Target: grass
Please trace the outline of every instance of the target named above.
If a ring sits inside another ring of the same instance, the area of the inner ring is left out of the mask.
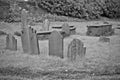
[[[79,79],[83,79],[90,78],[87,80],[119,80],[120,78],[120,77],[116,77],[114,76],[119,76],[120,74],[120,65],[115,65],[113,66],[106,66],[102,69],[104,70],[97,69],[99,68],[94,69],[94,71],[88,72],[86,71],[82,71],[70,69],[66,70],[62,69],[50,71],[44,70],[45,71],[41,70],[33,70],[28,67],[15,67],[11,66],[5,67],[0,68],[0,76],[11,76],[15,77],[14,76],[18,77],[23,78],[23,79],[14,79],[4,78],[0,78],[0,80],[24,80],[24,77],[25,78],[35,80],[33,79],[39,78],[37,79],[41,79],[45,78],[45,80],[49,80],[51,79],[55,80],[62,79],[68,79],[70,80],[75,79],[75,80]],[[94,76],[93,74],[94,72]]]
[[[100,76],[109,75],[113,76],[111,75],[120,75],[120,65],[116,65],[112,66],[108,65],[110,66],[105,66],[101,68],[99,67],[95,68],[91,73],[95,75],[96,76]]]

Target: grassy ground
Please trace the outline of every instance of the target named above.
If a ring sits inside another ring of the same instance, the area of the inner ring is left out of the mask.
[[[76,30],[77,34],[75,35],[71,35],[71,36],[64,39],[64,56],[66,56],[68,44],[75,38],[80,39],[84,44],[87,49],[86,54],[84,59],[80,59],[73,63],[67,61],[66,57],[63,60],[57,57],[52,57],[48,56],[48,52],[49,52],[48,48],[49,48],[48,44],[48,40],[43,41],[39,41],[40,51],[40,55],[31,55],[24,53],[23,53],[22,49],[21,40],[19,36],[14,36],[17,38],[18,42],[18,51],[11,51],[4,49],[5,47],[5,35],[0,35],[0,80],[120,80],[120,53],[119,55],[120,49],[120,34],[114,34],[113,36],[109,36],[110,40],[110,42],[109,43],[105,43],[99,42],[99,37],[86,36],[86,32],[87,30],[86,26],[90,24],[99,23],[103,22],[101,21],[90,21],[88,22],[69,22],[68,21],[69,25],[73,25],[78,29]],[[14,32],[22,30],[21,29],[21,24],[19,23],[3,23],[1,24],[0,25],[0,30],[5,31],[3,32],[14,34]],[[113,28],[118,27],[120,27],[120,22],[118,21],[107,21],[112,24],[113,24]],[[41,23],[38,23],[34,26],[33,27],[34,29],[39,30],[41,29]],[[54,25],[61,25],[64,23],[62,22],[51,22],[51,27]]]

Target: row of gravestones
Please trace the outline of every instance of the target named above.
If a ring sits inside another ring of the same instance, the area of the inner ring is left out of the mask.
[[[37,37],[36,31],[28,26],[27,21],[27,17],[26,19],[27,14],[24,9],[22,12],[22,17],[21,15],[22,19],[21,18],[22,22],[22,31],[21,36],[22,46],[24,53],[35,54],[40,54],[39,45]],[[49,55],[52,56],[56,56],[62,58],[64,58],[63,49],[63,36],[57,31],[53,31],[50,36],[49,39]],[[81,40],[75,39],[69,44],[68,49],[68,51],[67,56],[70,61],[72,61],[76,60],[76,59],[78,56],[82,58],[85,55],[86,49],[84,46],[83,42],[79,41]],[[7,40],[7,45],[8,49],[12,50],[16,50],[17,48],[17,40],[12,36],[11,38],[11,34],[10,36],[9,34],[6,40]],[[66,34],[69,34],[69,30],[68,32],[66,27],[64,30],[66,31]],[[69,28],[68,24],[64,24],[64,26],[68,26]],[[13,48],[15,49],[12,49]]]
[[[22,10],[22,14],[21,18],[23,26],[22,24],[22,34],[21,38],[23,47],[23,51],[26,52],[35,54],[39,54],[40,50],[39,52],[39,47],[38,40],[36,36],[37,36],[35,31],[31,28],[27,28],[29,27],[27,23],[27,12],[24,10]],[[52,56],[56,56],[62,58],[64,58],[63,51],[63,37],[58,31],[54,31],[50,34],[49,39],[49,55]],[[85,55],[86,49],[81,41],[77,39],[75,39],[69,44],[68,51],[68,55],[67,53],[68,57],[67,55],[68,59],[70,59],[72,61],[76,59],[76,56],[80,55],[79,56],[81,57]],[[48,31],[49,29],[50,23],[48,19],[46,19],[43,23],[43,29],[44,31]],[[68,34],[69,36],[70,32],[69,26],[67,23],[63,24],[63,26],[64,26],[62,30],[64,30],[67,36]]]
[[[24,53],[35,54],[40,54],[38,39],[37,40],[36,31],[34,29],[30,28],[28,28],[28,32],[26,29],[22,31],[21,39],[22,43],[22,45]],[[64,39],[63,36],[57,31],[53,31],[50,36],[49,39],[49,56],[56,56],[62,58],[64,58],[63,47],[63,43],[64,45],[63,40]],[[76,57],[82,58],[84,57],[86,52],[86,48],[84,46],[83,42],[82,42],[78,39],[73,39],[69,45],[68,46],[68,50],[67,57],[70,61],[74,61],[78,58]],[[17,50],[17,41],[14,36],[13,36],[9,34],[8,34],[6,38],[7,45],[7,49],[12,50]]]

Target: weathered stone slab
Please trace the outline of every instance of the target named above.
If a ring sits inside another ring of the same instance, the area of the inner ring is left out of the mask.
[[[13,36],[10,34],[8,34],[6,38],[6,49],[12,50],[16,51],[17,49],[17,41],[14,36]]]
[[[44,19],[46,20],[43,22],[43,31],[49,31],[49,29],[50,23],[48,19]]]
[[[67,56],[69,61],[73,61],[72,62],[77,60],[77,58],[78,58],[82,59],[85,55],[86,51],[86,47],[85,49],[83,42],[78,39],[73,39],[73,41],[71,41],[71,42],[68,46],[68,51]]]
[[[114,32],[112,28],[112,25],[110,24],[93,24],[95,25],[91,25],[87,26],[87,33],[86,34],[90,36],[109,36],[113,34]]]
[[[49,39],[49,55],[52,56],[56,56],[62,58],[63,58],[63,39],[62,35],[58,32],[57,31],[53,31],[50,36]]]
[[[31,46],[30,36],[31,38],[30,33],[30,29],[28,28],[22,30],[21,38],[23,50],[24,53],[28,53],[31,54],[32,53]]]
[[[39,45],[36,32],[33,28],[32,31],[32,33],[31,36],[32,34],[31,41],[32,44],[31,45],[33,54],[39,54],[40,53],[39,50]]]
[[[39,46],[36,32],[33,28],[29,27],[28,29],[26,28],[27,29],[23,29],[21,37],[22,41],[22,44],[23,50],[25,53],[34,54],[39,54]]]
[[[68,24],[66,23],[65,22],[62,26],[62,30],[65,31],[65,36],[69,36],[70,34],[70,28]]]

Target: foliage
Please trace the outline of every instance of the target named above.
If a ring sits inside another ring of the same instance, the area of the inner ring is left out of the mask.
[[[120,0],[63,0],[65,1],[61,0],[38,0],[38,5],[39,7],[44,9],[53,14],[62,15],[74,17],[80,18],[93,19],[99,18],[101,16],[110,17],[108,18],[112,18],[116,17],[114,18],[120,17]]]
[[[54,15],[54,14],[60,16],[65,16],[78,18],[83,19],[95,19],[100,18],[100,16],[112,18],[119,18],[120,16],[120,0],[30,0],[27,2],[22,1],[18,0],[0,0],[0,19],[5,19],[6,22],[13,22],[15,18],[20,17],[20,11],[19,7],[24,8],[33,13],[33,14],[37,14],[36,13],[37,10],[38,14],[45,14],[40,12],[42,11],[39,11],[39,9],[43,9],[43,11],[50,13]],[[14,5],[15,4],[17,5]],[[5,5],[7,6],[4,6]]]

